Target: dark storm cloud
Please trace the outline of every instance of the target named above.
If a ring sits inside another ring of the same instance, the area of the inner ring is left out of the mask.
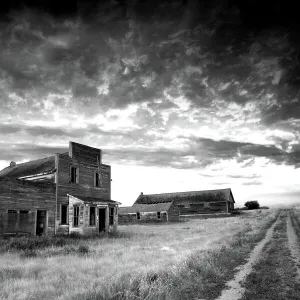
[[[39,137],[60,138],[68,138],[70,139],[75,138],[79,138],[85,135],[96,135],[99,137],[108,137],[112,139],[116,137],[121,137],[131,141],[136,140],[140,137],[143,138],[142,131],[140,130],[133,130],[129,133],[118,130],[109,130],[111,131],[101,129],[98,125],[91,125],[84,128],[64,128],[41,126],[30,126],[22,124],[0,124],[0,134],[20,134],[24,133],[28,137],[34,137],[41,138]],[[25,158],[27,153],[24,153]]]
[[[274,146],[267,146],[256,144],[226,141],[223,140],[217,141],[210,139],[198,138],[196,139],[190,139],[189,148],[185,150],[178,150],[165,148],[153,149],[149,150],[137,148],[113,149],[105,149],[106,156],[109,161],[120,161],[133,162],[144,165],[170,167],[182,169],[189,169],[205,167],[222,160],[235,159],[240,159],[239,162],[243,163],[243,161],[253,159],[245,163],[248,165],[254,164],[255,158],[264,157],[277,164],[287,164],[296,167],[300,167],[300,153],[297,145],[291,152],[282,151]],[[230,175],[229,178],[256,179],[261,178],[258,174],[252,174],[248,175]],[[203,176],[209,177],[213,175],[199,174]],[[189,158],[193,158],[192,162]]]
[[[198,157],[205,156],[212,161],[215,161],[223,159],[235,159],[239,162],[242,162],[250,158],[260,157],[264,157],[275,163],[280,164],[282,163],[292,165],[299,168],[299,149],[295,146],[291,152],[284,151],[274,146],[269,146],[257,144],[238,142],[222,140],[216,141],[212,139],[202,138],[190,138],[190,153]],[[248,166],[254,162],[246,162]]]
[[[73,96],[72,101],[77,104],[79,109],[88,114],[112,107],[123,107],[131,103],[150,101],[163,97],[163,91],[169,87],[175,94],[182,94],[197,107],[208,107],[215,96],[219,95],[229,102],[235,102],[242,105],[251,100],[260,101],[266,93],[274,93],[278,99],[274,108],[262,106],[262,123],[269,124],[292,117],[297,118],[299,102],[289,102],[296,94],[298,87],[297,74],[299,67],[298,46],[294,31],[288,31],[290,24],[285,24],[279,12],[289,13],[280,2],[274,10],[274,5],[259,5],[259,9],[254,9],[254,5],[231,1],[167,1],[104,1],[72,2],[67,10],[59,6],[47,4],[33,6],[24,2],[25,10],[13,3],[11,7],[17,8],[7,23],[2,23],[3,30],[1,36],[1,58],[2,76],[6,81],[6,89],[17,93],[22,96],[35,91],[37,101],[52,92],[63,93],[70,90]],[[282,23],[281,29],[264,25],[256,20],[264,20],[268,23],[270,19]],[[266,19],[261,16],[260,12],[266,6],[271,12]],[[108,94],[99,94],[98,89],[103,84],[107,84]],[[189,66],[198,67],[198,71],[187,71]],[[231,84],[226,88],[221,87],[227,82]],[[241,93],[245,88],[249,93]]]

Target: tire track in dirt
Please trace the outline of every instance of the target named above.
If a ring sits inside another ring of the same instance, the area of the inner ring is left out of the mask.
[[[291,252],[291,256],[293,259],[295,263],[295,267],[297,268],[297,279],[300,280],[300,253],[298,237],[295,231],[295,229],[292,222],[291,216],[291,212],[290,210],[288,215],[287,222],[287,231],[289,248]]]
[[[234,278],[226,283],[227,289],[223,289],[220,296],[215,300],[238,300],[242,298],[245,291],[245,288],[241,285],[246,278],[252,271],[253,266],[259,261],[261,253],[265,245],[271,240],[274,229],[278,222],[281,212],[280,212],[277,217],[276,221],[270,227],[267,231],[264,239],[259,242],[252,251],[249,258],[248,257],[247,263],[237,268],[238,270]]]

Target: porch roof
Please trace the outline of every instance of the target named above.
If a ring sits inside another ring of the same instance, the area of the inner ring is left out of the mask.
[[[80,200],[81,200],[86,203],[93,204],[100,202],[106,204],[120,204],[122,203],[113,200],[101,198],[99,197],[91,197],[76,195],[72,194],[68,194],[68,196],[71,196]]]

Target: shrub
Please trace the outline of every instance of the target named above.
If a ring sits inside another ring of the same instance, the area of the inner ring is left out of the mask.
[[[257,209],[259,209],[260,205],[259,205],[258,201],[254,200],[250,201],[248,201],[244,204],[246,208],[247,206],[248,210]]]

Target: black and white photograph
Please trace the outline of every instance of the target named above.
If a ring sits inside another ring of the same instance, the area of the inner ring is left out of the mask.
[[[300,300],[300,13],[296,0],[68,0],[61,1],[11,0],[0,3],[0,300]]]

